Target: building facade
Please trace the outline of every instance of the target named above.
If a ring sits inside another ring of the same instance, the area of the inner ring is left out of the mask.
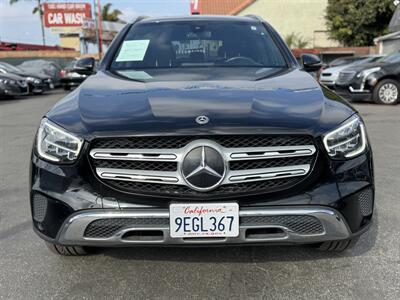
[[[261,16],[267,21],[284,37],[294,34],[296,36],[307,42],[307,48],[326,47],[332,47],[339,46],[338,42],[328,39],[328,31],[325,22],[325,14],[328,3],[328,0],[198,0],[199,13],[204,14],[221,14],[244,15],[253,14]]]

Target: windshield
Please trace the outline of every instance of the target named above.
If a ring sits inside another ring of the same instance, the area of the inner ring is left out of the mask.
[[[378,60],[378,62],[393,63],[395,63],[400,62],[400,53],[396,52],[397,53],[393,53],[381,58],[381,59]]]
[[[380,59],[382,57],[380,56],[371,56],[373,57],[368,57],[364,59],[362,59],[353,63],[355,65],[359,65],[363,64],[370,63],[374,62]]]
[[[211,68],[215,69],[228,67],[235,68],[282,68],[287,66],[284,59],[268,32],[262,24],[250,22],[208,22],[202,21],[190,22],[178,21],[176,22],[159,22],[138,24],[131,28],[116,54],[111,65],[111,70],[118,71],[156,69],[176,69],[191,68],[191,72],[197,68]]]
[[[12,72],[10,73],[17,72],[21,72],[21,69],[18,68],[14,66],[7,63],[0,63],[0,67],[7,71],[8,72]]]
[[[347,58],[342,58],[336,59],[330,63],[330,66],[333,67],[348,65],[356,62],[363,59],[363,57],[345,57]]]

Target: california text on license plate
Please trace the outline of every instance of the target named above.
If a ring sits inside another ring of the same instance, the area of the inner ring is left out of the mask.
[[[193,203],[189,204],[170,204],[170,233],[171,237],[176,238],[201,237],[237,237],[239,234],[239,205],[236,203]]]

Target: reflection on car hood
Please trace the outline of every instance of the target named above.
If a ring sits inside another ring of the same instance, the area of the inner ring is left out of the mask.
[[[339,75],[340,72],[348,67],[349,67],[349,65],[345,65],[343,66],[333,67],[325,69],[322,73],[324,74],[325,73],[331,73],[333,75]]]
[[[7,79],[19,81],[26,79],[22,77],[21,76],[10,73],[3,74],[5,73],[0,73],[0,78],[3,79]]]
[[[382,62],[375,62],[366,64],[353,65],[348,67],[343,70],[344,71],[349,71],[358,72],[369,69],[377,67],[381,67],[386,65],[386,63]]]
[[[41,73],[35,72],[30,72],[23,70],[21,70],[21,72],[16,73],[12,73],[18,75],[22,77],[32,77],[37,78],[42,80],[49,79],[50,77]]]
[[[83,136],[88,140],[97,136],[155,134],[195,134],[286,133],[291,132],[316,135],[338,124],[354,113],[353,109],[333,94],[331,101],[324,96],[324,91],[310,75],[302,71],[296,69],[276,76],[259,81],[243,80],[187,81],[139,82],[123,79],[100,72],[88,78],[81,86],[58,103],[47,115],[49,119],[70,131]],[[210,123],[202,126],[196,123],[195,118],[200,115],[207,115],[210,119]]]

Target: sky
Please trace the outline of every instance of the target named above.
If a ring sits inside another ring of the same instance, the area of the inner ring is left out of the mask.
[[[0,41],[27,43],[42,44],[40,22],[38,14],[33,15],[32,10],[37,4],[37,0],[20,0],[12,5],[9,4],[10,0],[0,0]],[[121,10],[123,14],[120,18],[129,22],[137,15],[159,16],[176,15],[185,15],[189,14],[189,0],[101,0],[101,4],[112,3],[112,8]],[[55,45],[59,43],[58,35],[52,33],[50,29],[46,29],[46,45]],[[45,0],[41,2],[81,2],[93,4],[93,0]]]

